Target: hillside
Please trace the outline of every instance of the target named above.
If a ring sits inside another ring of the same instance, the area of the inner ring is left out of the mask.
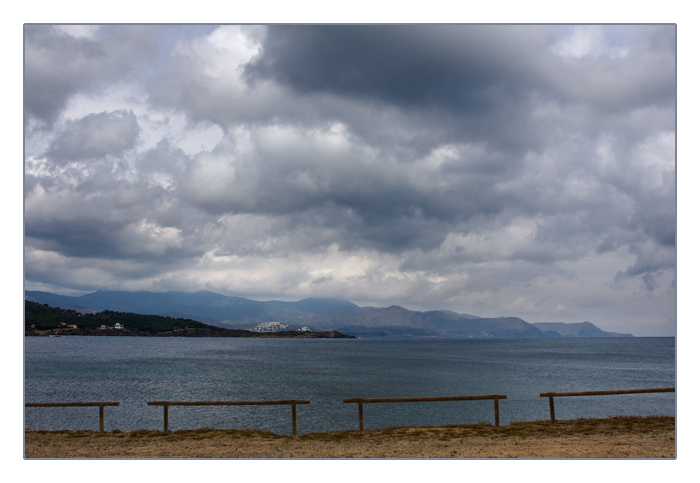
[[[316,317],[309,322],[311,326],[324,329],[332,327],[355,335],[372,336],[415,336],[483,338],[544,338],[549,336],[532,325],[518,318],[513,317],[492,319],[493,318],[474,318],[468,319],[462,316],[441,311],[417,312],[397,306],[381,309],[359,309],[347,307]]]
[[[361,337],[446,337],[493,338],[599,337],[630,337],[631,335],[603,331],[590,322],[573,323],[529,323],[517,317],[486,318],[444,310],[414,311],[395,305],[386,308],[360,307],[346,300],[325,298],[310,298],[295,302],[273,301],[262,302],[239,297],[232,297],[205,291],[190,293],[173,291],[161,293],[138,292],[100,291],[77,297],[62,296],[47,292],[25,291],[25,300],[72,310],[85,316],[97,312],[118,312],[184,319],[231,330],[253,329],[262,325],[281,327],[288,331],[296,331],[305,326],[313,331],[335,330]]]
[[[178,319],[169,317],[107,311],[82,314],[74,310],[57,308],[25,300],[25,335],[34,336],[57,335],[141,336],[218,337],[279,337],[324,338],[353,337],[333,331],[320,332],[306,331],[256,332],[245,330],[234,330],[213,326],[189,319]]]
[[[312,298],[296,302],[285,302],[277,301],[261,302],[239,297],[231,297],[205,291],[191,293],[175,291],[159,293],[142,291],[138,292],[100,291],[77,297],[63,296],[47,292],[25,291],[25,299],[44,304],[84,312],[105,310],[191,319],[208,324],[228,328],[249,329],[262,322],[276,321],[291,326],[295,329],[307,324],[308,320],[317,315],[326,313],[339,307],[355,305],[345,300]]]
[[[563,323],[559,322],[551,323],[533,323],[531,324],[545,333],[558,334],[553,336],[570,337],[633,337],[633,335],[628,334],[604,331],[588,321],[579,323]]]

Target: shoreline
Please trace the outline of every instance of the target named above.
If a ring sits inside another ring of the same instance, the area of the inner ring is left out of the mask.
[[[332,330],[318,332],[314,331],[290,331],[268,332],[257,332],[248,330],[228,329],[213,330],[209,329],[187,329],[171,331],[155,332],[121,329],[103,330],[95,329],[91,330],[75,329],[25,329],[25,337],[60,337],[83,336],[110,337],[162,337],[195,338],[293,338],[297,339],[310,338],[331,338],[356,339],[357,337]]]
[[[438,427],[398,427],[364,431],[350,430],[285,436],[255,429],[221,430],[209,428],[163,432],[154,430],[114,431],[103,433],[91,431],[50,431],[25,429],[25,458],[55,459],[76,458],[85,459],[102,458],[115,459],[132,458],[143,459],[160,458],[189,459],[193,458],[236,459],[299,459],[396,458],[400,459],[445,458],[471,459],[492,458],[614,458],[676,458],[675,416],[615,416],[603,419],[558,420],[555,424],[548,421],[514,422],[506,426],[495,427],[488,424],[442,426]]]

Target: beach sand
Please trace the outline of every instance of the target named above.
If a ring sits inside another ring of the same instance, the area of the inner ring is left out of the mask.
[[[585,458],[675,458],[675,417],[612,417],[605,419],[582,419],[552,423],[548,421],[518,422],[498,428],[483,424],[434,427],[408,427],[363,431],[348,431],[281,436],[258,430],[216,430],[209,428],[165,433],[147,430],[101,433],[89,431],[47,431],[25,430],[25,458],[288,458]]]

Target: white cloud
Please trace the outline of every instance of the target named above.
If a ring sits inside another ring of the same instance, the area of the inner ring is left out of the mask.
[[[607,40],[602,27],[598,25],[582,25],[572,27],[569,35],[560,39],[552,48],[553,52],[563,57],[568,58],[597,57],[606,56],[614,59],[627,57],[628,53],[628,48],[624,47],[618,47],[610,45]]]
[[[83,38],[94,39],[99,29],[99,25],[88,25],[83,24],[79,25],[58,25],[57,29],[70,35],[77,38]]]

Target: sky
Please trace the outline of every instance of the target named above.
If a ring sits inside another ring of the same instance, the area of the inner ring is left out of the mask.
[[[669,25],[138,25],[25,25],[24,31],[24,288],[77,296],[97,290],[209,291],[261,300],[298,300],[308,297],[338,297],[363,306],[399,305],[414,310],[445,309],[487,317],[518,316],[529,322],[591,322],[606,330],[643,336],[676,334],[676,25]]]

